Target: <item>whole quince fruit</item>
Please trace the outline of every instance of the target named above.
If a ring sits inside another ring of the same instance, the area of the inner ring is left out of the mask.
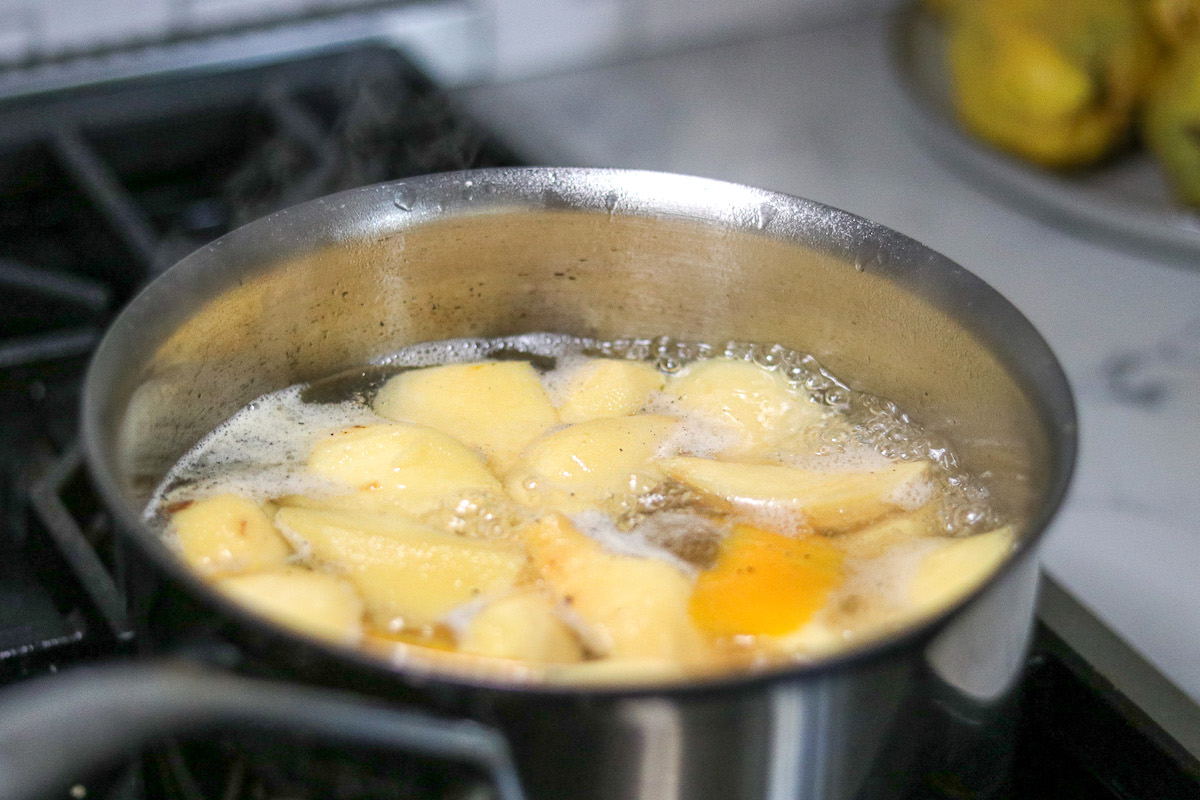
[[[957,4],[948,18],[948,53],[955,108],[965,127],[993,145],[1042,165],[1059,168],[1083,166],[1097,162],[1126,140],[1136,107],[1157,64],[1158,47],[1142,9],[1131,0],[976,0]]]
[[[1168,65],[1156,79],[1147,97],[1142,124],[1142,134],[1147,146],[1161,164],[1176,195],[1182,202],[1200,207],[1200,41],[1193,41],[1180,47]]]

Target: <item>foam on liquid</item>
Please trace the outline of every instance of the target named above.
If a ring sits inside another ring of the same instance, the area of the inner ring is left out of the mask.
[[[519,358],[533,361],[553,402],[560,406],[567,384],[589,356],[649,361],[668,376],[697,360],[715,357],[743,359],[784,374],[793,390],[828,409],[824,418],[793,451],[777,454],[780,462],[807,469],[833,472],[870,471],[900,460],[927,459],[934,465],[933,483],[915,482],[898,490],[893,499],[905,509],[917,509],[939,489],[945,499],[937,515],[940,535],[964,535],[997,525],[984,485],[957,471],[953,454],[944,444],[931,441],[892,403],[850,390],[809,356],[779,346],[732,342],[722,345],[677,341],[669,338],[599,341],[546,333],[494,339],[463,339],[414,345],[378,360],[371,367],[308,386],[294,386],[256,399],[211,433],[177,463],[156,490],[144,514],[166,531],[165,516],[178,503],[227,492],[263,501],[295,494],[324,495],[335,488],[307,473],[305,463],[318,438],[351,426],[387,422],[370,409],[374,391],[389,376],[407,369],[496,358]],[[663,560],[690,574],[711,566],[728,526],[712,521],[685,493],[667,496],[644,486],[617,519],[595,510],[575,515],[572,522],[609,552]],[[880,558],[847,560],[847,577],[820,615],[828,625],[850,629],[863,620],[885,619],[889,610],[902,606],[903,588],[930,543],[919,539],[894,547]],[[514,532],[528,517],[526,512],[464,498],[453,507],[433,511],[425,521],[461,535],[493,538]],[[686,417],[659,454],[717,455],[731,443],[731,433],[705,419]],[[740,517],[788,534],[804,526],[791,510],[767,506],[742,510]],[[477,603],[448,618],[446,623],[462,627],[481,606]],[[290,536],[303,560],[305,544]]]

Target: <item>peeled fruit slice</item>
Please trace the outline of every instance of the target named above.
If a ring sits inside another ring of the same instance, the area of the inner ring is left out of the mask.
[[[878,519],[898,508],[913,506],[930,492],[927,480],[929,465],[923,461],[898,463],[877,471],[863,473],[817,472],[781,465],[736,463],[688,457],[662,459],[659,464],[668,476],[710,497],[734,506],[743,506],[770,514],[779,512],[802,516],[805,523],[818,531],[831,532],[850,530]]]
[[[498,599],[490,603],[474,617],[459,641],[458,651],[483,656],[535,662],[571,663],[581,660],[583,653],[577,637],[562,621],[555,610],[553,600],[545,594],[532,590],[525,590]]]
[[[407,424],[377,424],[349,428],[320,439],[307,462],[313,475],[353,488],[350,492],[327,498],[287,498],[288,504],[372,511],[395,511],[414,516],[429,512],[449,500],[473,493],[502,493],[501,484],[489,470],[480,455],[448,435],[432,428]]]
[[[505,591],[512,586],[527,559],[521,550],[514,545],[462,538],[436,530],[404,517],[360,512],[336,512],[293,507],[280,509],[275,519],[281,530],[300,542],[315,559],[340,570],[357,587],[375,624],[386,631],[433,624],[455,607],[486,594]]]
[[[746,525],[738,525],[723,542],[715,566],[699,575],[689,605],[691,616],[699,628],[715,636],[761,635],[779,636],[793,632],[809,621],[824,604],[830,591],[842,581],[842,554],[826,538],[814,535],[792,537]]]
[[[917,539],[934,536],[936,532],[935,519],[936,503],[930,502],[914,513],[896,514],[852,532],[839,535],[830,539],[833,545],[850,557],[868,559],[881,557],[897,545]]]
[[[589,650],[609,658],[687,663],[696,660],[703,643],[687,612],[692,583],[675,567],[662,561],[610,554],[580,532],[561,514],[547,515],[524,531],[524,539],[532,562],[545,584],[567,608],[569,616],[577,621]]]
[[[233,495],[223,494],[197,501],[178,511],[170,518],[184,559],[202,575],[209,577],[266,570],[282,566],[292,554],[292,550],[259,505],[251,500]]]
[[[571,373],[565,392],[565,396],[558,409],[561,421],[575,423],[599,418],[632,415],[643,407],[651,393],[659,390],[664,386],[665,378],[654,366],[643,362],[612,359],[589,359]]]
[[[672,411],[694,414],[737,433],[738,443],[727,450],[726,454],[741,455],[772,450],[787,436],[817,421],[821,415],[820,407],[793,391],[782,374],[764,369],[750,362],[728,359],[715,359],[692,363],[669,381],[663,391]]]
[[[335,576],[299,567],[286,567],[279,570],[225,578],[215,583],[218,589],[257,612],[279,623],[311,635],[348,645],[356,644],[362,637],[363,602],[349,583]]]
[[[938,548],[926,555],[918,566],[909,587],[909,598],[916,614],[931,614],[942,610],[981,584],[1004,560],[1012,550],[1015,540],[1015,531],[1010,525],[986,533],[958,539],[945,540]]]
[[[510,494],[519,502],[536,507],[550,507],[569,513],[603,506],[606,502],[634,491],[634,485],[647,480],[657,480],[661,474],[651,462],[660,446],[678,424],[674,418],[657,415],[637,415],[598,419],[573,425],[544,435],[529,446],[512,472],[507,483]]]
[[[374,402],[374,410],[383,417],[425,425],[444,432],[470,446],[482,450],[499,473],[507,471],[526,444],[560,420],[537,374],[529,363],[516,361],[454,364],[425,368],[402,373],[389,380],[380,390]]]

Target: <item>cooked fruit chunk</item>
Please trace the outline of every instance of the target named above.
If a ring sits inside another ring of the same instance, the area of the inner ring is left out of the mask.
[[[956,539],[943,540],[936,549],[925,556],[918,566],[909,588],[909,598],[917,614],[935,613],[945,608],[981,584],[1004,560],[1013,548],[1015,536],[1012,526],[1006,526],[987,533]]]
[[[482,450],[499,473],[505,472],[527,443],[558,422],[558,415],[532,366],[525,362],[485,362],[437,366],[402,373],[389,380],[380,390],[374,402],[375,411],[384,417],[426,425],[444,432],[471,446]]]
[[[901,462],[879,471],[864,473],[817,472],[780,465],[749,464],[685,457],[662,459],[659,463],[668,476],[722,502],[762,513],[800,515],[806,524],[824,533],[850,530],[873,521],[898,508],[913,505],[912,501],[928,495],[928,487],[921,488],[927,482],[928,462]]]
[[[632,415],[644,406],[650,394],[661,389],[665,382],[664,376],[652,365],[648,363],[614,359],[588,359],[571,372],[558,410],[561,421],[575,423],[599,418]]]
[[[553,599],[536,590],[525,590],[492,601],[475,616],[465,630],[459,642],[459,651],[482,656],[540,662],[569,663],[579,661],[583,653],[578,639],[555,612]]]
[[[746,525],[738,525],[723,542],[715,566],[699,575],[690,602],[690,613],[697,626],[708,633],[719,636],[758,635],[779,636],[795,631],[810,620],[824,604],[829,593],[842,579],[842,554],[824,537],[813,535],[792,537]]]
[[[672,660],[686,664],[700,655],[702,641],[687,612],[692,583],[675,567],[662,561],[609,554],[572,526],[565,516],[556,514],[546,516],[525,530],[524,537],[531,560],[548,587],[569,610],[569,617],[577,621],[586,646],[598,655],[621,659]]]
[[[532,443],[512,471],[507,483],[510,494],[518,501],[535,507],[552,508],[568,513],[604,506],[610,501],[628,494],[647,481],[659,480],[661,474],[652,461],[659,447],[678,424],[675,419],[657,414],[597,419],[573,425],[547,434]]]
[[[408,424],[377,424],[350,428],[322,438],[314,448],[308,462],[309,470],[319,477],[351,487],[351,491],[329,497],[287,498],[287,504],[374,511],[395,511],[414,516],[428,512],[456,498],[475,493],[502,493],[501,484],[489,470],[480,455],[445,433],[425,426]]]
[[[850,557],[867,559],[881,557],[898,544],[936,535],[935,514],[937,503],[931,502],[914,512],[895,514],[858,530],[831,538],[831,543]]]
[[[349,645],[357,643],[362,636],[363,602],[349,583],[335,576],[299,567],[286,567],[276,571],[229,577],[216,582],[217,588],[257,612],[279,623],[312,635]]]
[[[266,570],[283,565],[291,554],[291,549],[259,505],[251,500],[233,495],[223,494],[197,501],[176,512],[170,520],[183,556],[194,569],[208,577]]]
[[[714,359],[691,364],[669,381],[662,392],[672,411],[695,414],[736,434],[738,442],[724,451],[730,455],[742,455],[773,450],[784,438],[813,423],[822,415],[820,407],[792,390],[781,373],[769,371],[749,362],[727,359]]]
[[[281,508],[275,522],[317,561],[339,570],[357,587],[375,624],[386,631],[433,624],[455,607],[480,596],[509,589],[527,560],[515,545],[467,539],[442,532],[397,515],[326,511],[301,508]]]

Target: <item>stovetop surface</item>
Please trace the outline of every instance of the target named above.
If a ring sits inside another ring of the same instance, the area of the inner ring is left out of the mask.
[[[459,112],[401,56],[386,47],[362,46],[268,65],[140,80],[0,102],[0,290],[6,297],[0,316],[0,594],[0,683],[8,684],[75,664],[129,654],[132,638],[117,589],[120,569],[105,517],[73,450],[80,384],[87,357],[115,312],[145,282],[195,248],[266,212],[341,189],[428,172],[519,163],[518,157]],[[924,776],[918,796],[955,799],[981,796],[969,779],[987,761],[1012,762],[990,797],[1145,798],[1200,797],[1200,772],[1189,758],[1053,634],[1041,627],[1023,688],[1015,740],[981,732],[975,749],[945,755],[946,770]],[[179,750],[162,746],[72,791],[124,800],[164,797],[271,797],[214,743],[208,746],[219,765],[200,779],[181,777]],[[477,786],[440,786],[438,796],[481,796]],[[415,796],[416,788],[390,788],[386,796]],[[188,757],[205,759],[203,743]]]

